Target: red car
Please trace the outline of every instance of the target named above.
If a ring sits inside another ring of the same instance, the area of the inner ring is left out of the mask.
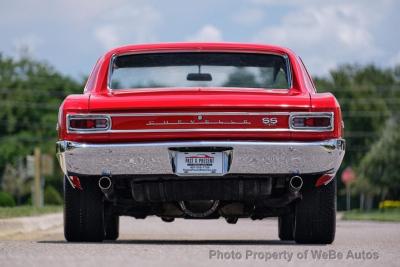
[[[277,216],[280,240],[294,240],[299,243],[332,243],[335,235],[336,187],[335,175],[344,156],[343,123],[339,104],[331,93],[317,93],[312,80],[300,58],[288,49],[275,46],[232,43],[169,43],[125,46],[111,50],[99,59],[88,79],[83,94],[68,96],[59,109],[57,155],[64,174],[64,230],[67,241],[97,241],[118,239],[120,215],[143,219],[151,215],[159,216],[164,222],[172,222],[175,218],[196,219],[217,219],[223,217],[229,223],[236,223],[239,218],[260,219]]]

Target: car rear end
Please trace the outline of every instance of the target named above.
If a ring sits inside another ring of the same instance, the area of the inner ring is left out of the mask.
[[[169,222],[176,218],[199,219],[225,218],[228,223],[235,223],[240,218],[260,219],[278,215],[281,239],[294,239],[298,242],[330,243],[333,233],[302,236],[306,224],[314,214],[305,215],[321,191],[334,184],[334,176],[339,167],[344,154],[340,108],[331,94],[318,95],[306,90],[296,58],[288,51],[257,51],[235,47],[223,50],[208,45],[207,49],[178,51],[148,51],[113,53],[108,58],[106,78],[88,91],[86,100],[65,101],[60,110],[59,133],[60,140],[57,144],[57,154],[66,177],[66,191],[85,193],[87,187],[97,187],[96,197],[105,201],[101,211],[106,215],[102,226],[94,235],[98,240],[115,236],[118,215],[128,215],[141,219],[154,214]],[[68,229],[67,239],[73,235],[74,230]],[[100,65],[97,75],[102,74]],[[299,224],[295,229],[296,216]]]

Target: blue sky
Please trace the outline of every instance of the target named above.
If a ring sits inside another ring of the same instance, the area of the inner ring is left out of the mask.
[[[170,0],[114,0],[110,1],[102,0],[16,0],[10,1],[0,0],[0,52],[8,56],[18,57],[25,52],[37,59],[46,61],[62,72],[77,77],[88,74],[98,57],[112,47],[132,43],[187,41],[221,41],[267,43],[289,47],[302,57],[312,75],[326,75],[333,68],[342,63],[376,64],[382,67],[390,67],[400,64],[400,17],[397,13],[400,9],[400,1],[390,0],[335,0],[213,0],[190,1]]]

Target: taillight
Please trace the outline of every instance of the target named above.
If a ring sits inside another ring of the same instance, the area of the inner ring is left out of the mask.
[[[335,173],[326,173],[319,177],[315,184],[315,187],[319,187],[323,185],[327,185],[328,183],[334,179]]]
[[[71,132],[91,132],[106,131],[110,129],[110,117],[105,115],[68,115],[67,117],[67,121],[68,131]]]
[[[332,131],[334,127],[333,126],[333,112],[307,112],[303,113],[292,113],[290,116],[290,128],[295,130],[304,131]]]

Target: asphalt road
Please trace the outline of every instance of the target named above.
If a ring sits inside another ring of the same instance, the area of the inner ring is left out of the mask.
[[[165,223],[155,217],[144,220],[137,220],[123,216],[121,223],[121,238],[115,242],[93,243],[66,243],[63,238],[61,226],[45,232],[38,232],[22,236],[16,236],[11,240],[0,240],[0,266],[115,266],[252,266],[339,266],[400,266],[400,223],[390,223],[358,222],[338,221],[336,240],[333,245],[319,246],[297,245],[291,242],[279,242],[277,235],[277,220],[254,221],[242,219],[235,225],[229,225],[223,220],[200,221],[188,220],[178,220],[173,223]]]

